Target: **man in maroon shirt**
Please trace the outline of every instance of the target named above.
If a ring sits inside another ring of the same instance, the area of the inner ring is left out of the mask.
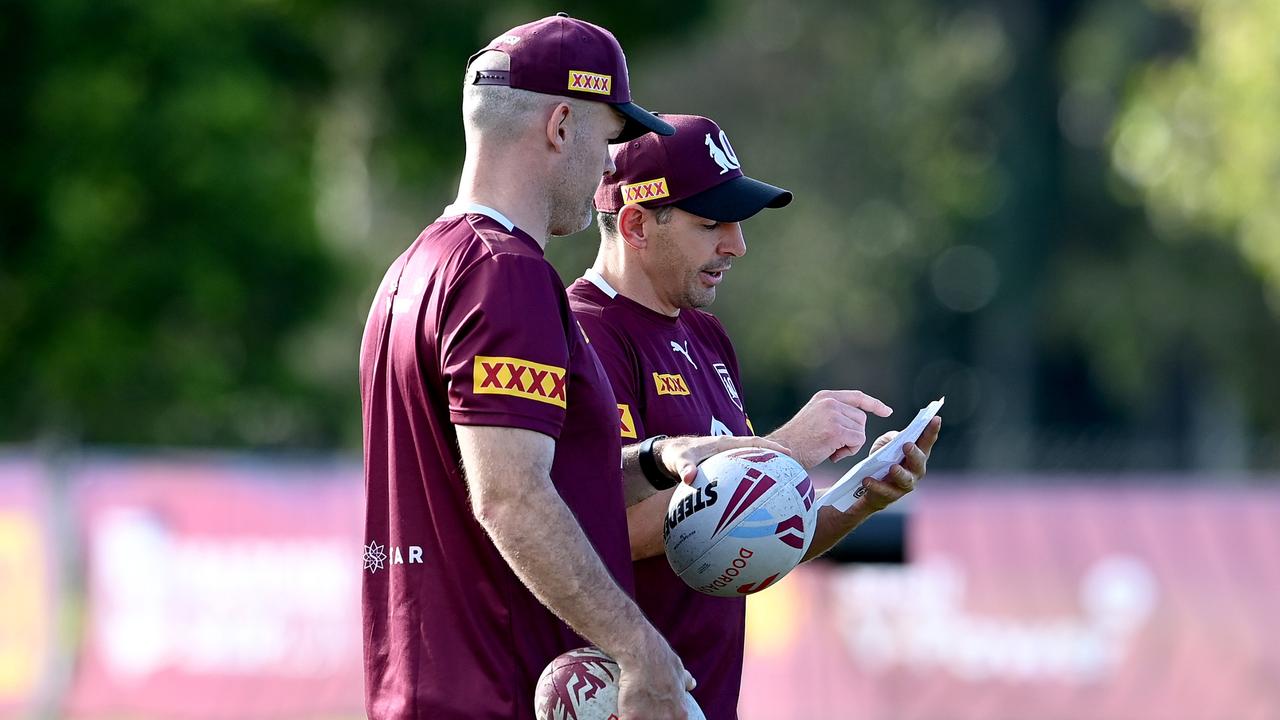
[[[744,404],[736,355],[722,324],[712,315],[699,309],[711,303],[724,273],[746,249],[739,223],[767,207],[783,207],[791,201],[791,193],[745,176],[725,133],[713,121],[696,116],[660,115],[678,130],[672,137],[645,136],[615,148],[616,171],[603,179],[595,198],[602,240],[595,266],[570,287],[570,304],[614,386],[624,443],[660,435],[754,435]],[[704,596],[681,582],[663,556],[662,527],[670,492],[663,492],[631,505],[627,510],[632,553],[636,561],[637,600],[698,679],[694,695],[709,720],[735,719],[744,653],[745,599]],[[819,391],[794,418],[769,436],[786,445],[805,467],[854,455],[865,442],[866,413],[886,416],[892,411],[877,399],[855,390]],[[845,513],[823,509],[807,560],[820,555],[869,516],[908,493],[925,473],[925,463],[941,426],[937,418],[883,481],[864,479],[868,492]],[[894,436],[890,432],[876,441],[884,444]]]
[[[561,15],[513,28],[469,60],[463,104],[467,151],[457,200],[390,266],[373,302],[360,350],[366,496],[363,601],[367,710],[370,718],[532,718],[535,679],[554,656],[591,641],[616,658],[622,670],[619,708],[630,717],[683,717],[683,693],[694,684],[678,658],[629,597],[633,582],[624,506],[653,492],[633,462],[621,470],[616,402],[599,362],[571,315],[562,282],[542,253],[548,236],[574,233],[589,224],[593,189],[613,166],[607,145],[651,131],[670,134],[672,127],[630,102],[625,58],[612,35],[602,28]],[[691,478],[697,461],[723,447],[687,441],[656,456],[666,471]]]

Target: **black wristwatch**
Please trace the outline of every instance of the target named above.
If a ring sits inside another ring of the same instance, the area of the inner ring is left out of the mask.
[[[670,473],[661,464],[655,455],[654,448],[657,441],[668,438],[666,435],[657,435],[648,438],[640,443],[638,457],[641,471],[651,486],[658,490],[664,490],[674,487],[680,482],[680,478]]]

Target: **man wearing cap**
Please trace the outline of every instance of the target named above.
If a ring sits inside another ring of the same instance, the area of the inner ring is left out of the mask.
[[[737,155],[724,132],[711,120],[697,116],[659,115],[678,131],[670,137],[645,136],[614,148],[615,172],[605,178],[594,196],[602,242],[594,266],[570,287],[570,305],[613,382],[624,442],[641,441],[634,451],[642,457],[662,450],[671,435],[754,435],[745,407],[736,355],[724,328],[714,316],[699,309],[710,304],[726,271],[746,250],[740,223],[766,207],[779,208],[790,203],[792,193],[743,175]],[[709,719],[735,718],[744,653],[745,599],[702,595],[679,580],[663,556],[663,526],[670,490],[633,503],[627,511],[639,602],[699,681],[693,695]],[[792,419],[769,436],[787,446],[806,468],[854,455],[864,443],[867,412],[884,417],[892,411],[880,401],[854,389],[818,392]],[[807,559],[820,555],[864,520],[910,491],[925,472],[925,464],[941,424],[936,418],[917,445],[906,445],[906,458],[882,481],[864,479],[868,492],[846,513],[824,508]],[[654,462],[645,462],[655,484],[673,487],[678,482]],[[890,432],[876,441],[884,444],[894,436]]]
[[[591,642],[612,655],[622,668],[620,707],[628,717],[684,717],[683,698],[692,681],[674,653],[629,597],[633,581],[623,504],[653,492],[637,468],[621,466],[615,399],[596,357],[571,315],[563,284],[542,253],[548,236],[573,234],[590,223],[591,196],[602,175],[613,169],[608,143],[674,129],[630,102],[625,58],[614,36],[601,27],[560,15],[523,25],[503,34],[469,60],[463,102],[466,153],[457,200],[393,262],[378,290],[365,329],[360,355],[366,497],[363,588],[366,703],[369,718],[533,718],[535,680],[553,656]],[[696,462],[722,447],[691,441],[658,457],[665,470],[692,477]]]

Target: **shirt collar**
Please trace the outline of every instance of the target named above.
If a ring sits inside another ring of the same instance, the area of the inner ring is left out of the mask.
[[[599,272],[592,268],[588,268],[584,273],[583,278],[590,282],[602,291],[611,299],[616,298],[618,293]]]
[[[491,218],[503,226],[509,232],[513,231],[515,226],[508,218],[498,211],[489,207],[472,202],[456,202],[447,206],[443,212],[442,217],[466,214],[477,214]]]

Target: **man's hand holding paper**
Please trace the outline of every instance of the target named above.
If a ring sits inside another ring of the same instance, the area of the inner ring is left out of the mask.
[[[922,409],[903,430],[884,434],[873,445],[868,457],[853,467],[823,495],[819,502],[819,507],[829,506],[841,512],[847,512],[859,498],[869,494],[875,499],[875,510],[882,509],[914,489],[915,485],[924,474],[928,456],[940,432],[941,420],[937,415],[946,398],[940,398]]]

